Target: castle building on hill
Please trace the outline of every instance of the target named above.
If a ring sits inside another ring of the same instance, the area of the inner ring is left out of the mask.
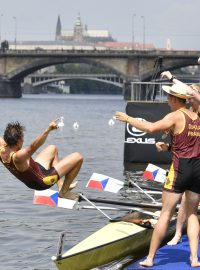
[[[76,21],[73,29],[71,30],[66,30],[62,29],[61,20],[59,15],[58,18],[56,27],[56,31],[55,40],[58,41],[65,41],[86,42],[90,43],[105,42],[114,41],[109,31],[107,30],[89,30],[86,25],[84,26],[81,21],[80,14],[81,13],[79,13],[76,19]]]

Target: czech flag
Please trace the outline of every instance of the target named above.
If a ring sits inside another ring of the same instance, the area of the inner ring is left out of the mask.
[[[159,182],[164,183],[166,179],[166,170],[163,169],[157,166],[152,164],[148,164],[147,168],[146,169],[143,174],[143,177],[148,179],[151,180]]]
[[[116,179],[112,178],[111,177],[96,173],[93,173],[88,182],[86,186],[86,187],[91,188],[93,188],[110,192],[117,193],[124,185],[124,183],[123,182]]]
[[[35,190],[34,195],[33,203],[36,204],[40,204],[44,205],[60,207],[70,209],[72,209],[76,202],[77,201],[61,198],[58,197],[58,192],[50,189],[48,189],[46,190],[39,191]]]

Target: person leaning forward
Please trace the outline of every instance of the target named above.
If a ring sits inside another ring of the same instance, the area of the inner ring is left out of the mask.
[[[162,209],[160,217],[153,232],[148,257],[139,264],[149,267],[153,266],[155,254],[166,234],[169,224],[171,218],[174,213],[175,208],[179,202],[184,192],[185,192],[186,212],[188,227],[187,232],[190,245],[190,262],[192,267],[196,267],[200,266],[198,259],[199,224],[197,212],[199,202],[200,188],[200,119],[197,114],[187,109],[186,104],[186,98],[188,97],[181,92],[181,85],[175,83],[172,87],[168,86],[163,86],[163,90],[167,93],[168,103],[171,108],[172,112],[168,114],[162,119],[155,122],[141,121],[122,112],[116,112],[115,116],[117,120],[128,123],[138,129],[149,133],[169,131],[171,138],[172,164],[170,170],[165,182],[162,194]]]
[[[59,197],[62,197],[70,199],[78,199],[78,194],[70,191],[76,184],[73,182],[79,171],[83,162],[83,158],[80,153],[76,152],[69,155],[60,160],[58,158],[58,148],[54,145],[49,145],[38,154],[34,160],[32,156],[44,143],[50,132],[58,128],[57,125],[57,120],[51,122],[45,130],[37,137],[33,141],[29,146],[23,148],[25,127],[18,122],[9,123],[5,129],[3,138],[0,138],[0,160],[7,169],[18,179],[31,189],[40,190],[48,189],[56,183],[58,185],[59,193]],[[61,178],[64,177],[64,180]]]

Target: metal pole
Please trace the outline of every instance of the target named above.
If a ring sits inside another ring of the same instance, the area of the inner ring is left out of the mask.
[[[143,48],[145,51],[145,16],[141,16],[141,17],[143,21]]]
[[[111,218],[97,206],[90,200],[83,195],[84,194],[79,193],[80,197],[82,198],[89,203],[100,212],[107,218],[110,220],[111,220]]]
[[[15,24],[15,28],[14,35],[15,37],[14,38],[15,50],[16,50],[17,36],[17,19],[14,15],[13,17]]]
[[[2,40],[2,20],[3,14],[1,14],[0,17],[0,43]]]
[[[136,16],[136,14],[133,14],[132,17],[132,48],[134,51],[135,45],[135,34],[134,31],[135,33],[134,29],[135,31],[134,19]]]

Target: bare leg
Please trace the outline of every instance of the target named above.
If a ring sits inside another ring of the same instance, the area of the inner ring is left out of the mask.
[[[199,233],[199,221],[197,216],[197,212],[200,196],[199,194],[190,191],[186,191],[186,210],[188,227],[187,228],[187,232],[189,240],[190,248],[190,257],[191,267],[198,267],[200,266],[200,262],[198,260],[198,253]]]
[[[50,167],[55,165],[58,161],[58,151],[55,145],[49,145],[44,149],[36,156],[35,161],[41,164],[45,169],[49,169]]]
[[[81,167],[83,161],[83,157],[77,152],[75,153],[73,153],[67,156],[61,160],[55,165],[55,169],[56,169],[60,176],[60,177],[64,176],[65,178],[59,194],[60,197],[66,197],[68,198],[70,194],[69,192],[70,186],[73,181],[77,175]]]
[[[174,236],[171,241],[170,241],[166,244],[173,246],[173,245],[177,245],[181,240],[183,226],[186,219],[186,215],[185,202],[185,194],[183,194],[180,206],[178,213],[176,227],[176,231]]]
[[[48,169],[53,166],[54,168],[59,163],[58,154],[58,150],[56,146],[54,145],[49,145],[36,156],[35,161],[39,163],[46,169]],[[63,185],[64,181],[62,178],[60,178],[57,183],[58,187],[59,192],[60,191]],[[76,187],[77,182],[73,182],[75,183],[71,183],[71,184],[69,187],[69,189],[72,189]],[[59,175],[62,177],[60,174]]]
[[[170,220],[174,212],[174,210],[176,206],[180,200],[182,196],[182,194],[171,193],[166,191],[163,191],[162,198],[162,202],[163,204],[161,214],[159,219],[154,229],[152,237],[148,256],[147,257],[143,262],[140,262],[140,265],[149,267],[153,266],[153,262],[156,252],[165,236],[167,231]]]

